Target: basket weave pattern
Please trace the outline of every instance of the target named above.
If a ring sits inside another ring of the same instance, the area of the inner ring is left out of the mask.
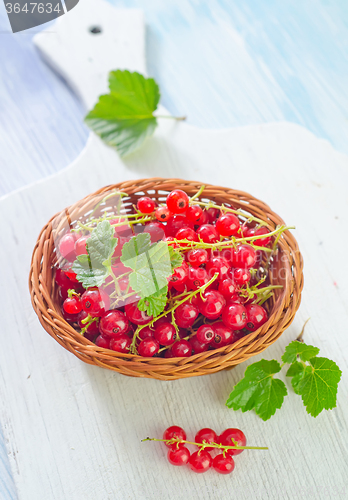
[[[129,195],[122,200],[125,208],[129,210],[139,197],[146,195],[161,202],[165,201],[166,195],[174,189],[182,189],[190,196],[194,195],[200,187],[201,183],[177,179],[152,178],[126,182],[105,187],[86,197],[55,216],[45,225],[40,234],[33,252],[29,281],[32,305],[44,329],[66,349],[85,362],[116,371],[125,375],[170,380],[214,373],[234,366],[263,351],[279,338],[282,333],[291,323],[300,304],[303,281],[303,261],[296,240],[288,230],[283,233],[278,244],[279,250],[269,270],[270,284],[281,284],[283,288],[277,289],[267,305],[270,318],[262,327],[232,344],[215,350],[211,350],[186,358],[144,358],[100,348],[85,338],[63,319],[52,268],[57,262],[55,243],[58,233],[63,230],[63,220],[68,220],[71,226],[78,220],[84,221],[90,210],[112,190],[119,190]],[[247,193],[210,185],[206,185],[200,200],[223,204],[242,210],[265,221],[269,230],[273,230],[284,221],[266,205]]]

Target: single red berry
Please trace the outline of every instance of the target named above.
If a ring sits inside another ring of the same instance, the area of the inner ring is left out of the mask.
[[[138,302],[132,302],[134,303],[127,304],[125,307],[125,313],[128,319],[133,323],[137,325],[144,325],[150,322],[153,318],[152,316],[148,316],[145,311],[140,311],[137,306]]]
[[[196,268],[202,265],[207,263],[209,258],[207,250],[197,248],[199,249],[193,249],[188,251],[186,255],[187,261],[188,262],[189,262],[192,267],[196,267]]]
[[[72,266],[70,265],[66,266],[64,266],[64,271],[66,276],[76,285],[76,283],[79,283],[77,279],[77,277],[76,273],[72,270]]]
[[[180,427],[175,425],[170,427],[165,430],[163,436],[163,440],[168,441],[169,441],[173,439],[177,439],[185,441],[186,439],[186,434],[184,430]],[[165,443],[165,444],[169,449],[173,445]]]
[[[231,473],[234,469],[235,465],[234,461],[232,457],[228,455],[224,456],[224,454],[220,454],[216,456],[215,456],[213,460],[212,466],[218,473],[223,474],[227,474]]]
[[[99,327],[101,334],[111,337],[115,337],[121,334],[125,334],[128,330],[129,326],[129,322],[125,314],[120,311],[116,310],[110,310],[105,313],[100,320],[100,324]]]
[[[217,218],[218,218],[220,214],[220,210],[216,208],[212,207],[206,210],[208,218],[210,224],[216,223],[215,222]]]
[[[203,293],[203,301],[201,298],[199,305],[199,310],[206,318],[211,319],[217,319],[221,314],[225,306],[226,302],[225,298],[219,292],[215,290],[208,290]]]
[[[171,277],[170,281],[174,287],[175,288],[177,288],[177,285],[182,285],[186,283],[188,276],[189,268],[186,262],[184,261],[183,261],[181,266],[174,269],[174,271]]]
[[[83,310],[90,314],[92,316],[102,316],[109,307],[110,303],[109,297],[103,290],[95,288],[91,288],[86,291],[82,294],[81,301]]]
[[[220,435],[219,440],[220,444],[227,446],[246,446],[246,438],[244,434],[241,430],[234,428],[228,428]],[[229,449],[231,450],[226,450],[226,453],[233,456],[240,454],[243,450]]]
[[[139,331],[139,337],[142,341],[143,340],[146,338],[154,338],[154,332],[156,331],[148,326],[147,326],[143,328]]]
[[[203,473],[205,472],[211,467],[212,463],[212,458],[208,451],[202,450],[204,451],[198,451],[191,454],[188,464],[191,470],[197,473]]]
[[[70,298],[69,296],[65,301],[64,300],[63,307],[66,313],[71,314],[78,314],[82,311],[82,306],[81,301],[79,297],[74,295]]]
[[[219,274],[217,279],[222,280],[223,280],[228,277],[228,272],[231,268],[230,264],[227,260],[222,257],[212,257],[208,262],[206,265],[206,269],[210,280],[213,277],[215,273]]]
[[[213,341],[215,334],[215,333],[212,326],[210,325],[202,325],[198,328],[197,333],[197,337],[198,341],[203,343],[208,344]]]
[[[197,335],[193,335],[188,341],[192,348],[192,353],[195,354],[201,353],[207,351],[209,346],[208,345],[207,343],[203,343],[201,342],[197,339]]]
[[[184,340],[181,340],[174,343],[171,349],[174,357],[190,357],[192,354],[192,347],[188,341]]]
[[[86,255],[88,254],[86,244],[90,236],[83,236],[79,238],[75,243],[74,250],[75,248],[75,254],[78,255],[76,256],[85,254]]]
[[[113,258],[121,257],[123,245],[130,240],[132,236],[128,235],[130,236],[120,236],[118,237],[118,241],[113,254]]]
[[[78,314],[70,314],[65,311],[63,307],[62,306],[61,310],[63,318],[69,323],[72,324],[77,322],[78,320]]]
[[[224,296],[226,300],[236,296],[238,289],[234,280],[230,279],[231,278],[226,278],[219,282],[218,291]]]
[[[242,286],[249,282],[251,278],[250,270],[241,268],[236,268],[232,270],[233,281],[234,280],[237,285]]]
[[[55,280],[58,285],[66,290],[74,288],[74,284],[67,276],[62,268],[57,268],[55,274]]]
[[[255,304],[250,304],[246,306],[246,313],[247,319],[246,328],[251,331],[255,331],[263,325],[268,319],[268,315],[266,310],[262,306]]]
[[[174,190],[167,196],[166,203],[168,208],[172,213],[176,214],[180,214],[185,213],[187,209],[189,204],[189,198],[187,194],[183,191],[181,190]]]
[[[167,207],[163,206],[156,209],[155,214],[156,219],[161,222],[167,222],[172,216],[172,214]]]
[[[168,451],[167,458],[170,463],[175,466],[179,466],[186,465],[190,457],[190,453],[188,449],[184,446],[182,445],[178,445],[178,447],[175,443]]]
[[[155,339],[159,342],[160,345],[167,346],[171,345],[174,341],[176,335],[176,331],[174,326],[170,323],[169,322],[167,323],[163,323],[156,327],[154,335]]]
[[[109,348],[112,350],[122,353],[129,353],[130,346],[132,342],[132,341],[127,335],[123,334],[111,339],[110,342]]]
[[[156,221],[154,221],[147,224],[146,224],[143,232],[145,233],[149,233],[150,234],[150,238],[152,243],[155,243],[164,239],[165,237],[165,233],[164,229],[162,225]]]
[[[257,246],[265,247],[266,246],[271,242],[271,237],[267,236],[268,237],[257,239],[253,243]],[[256,228],[254,232],[254,236],[266,235],[269,234],[269,230],[264,226],[260,226]]]
[[[248,237],[250,237],[254,235],[255,228],[253,227],[248,226],[246,223],[243,223],[241,226],[241,236],[245,238]]]
[[[102,335],[100,335],[96,338],[95,343],[98,347],[104,348],[107,349],[111,348],[110,347],[110,338],[105,337]],[[117,350],[116,348],[115,350]]]
[[[133,233],[130,225],[127,219],[123,217],[117,217],[109,221],[110,225],[115,226],[114,228],[115,232],[115,237],[132,237]]]
[[[232,213],[228,213],[219,217],[216,222],[216,226],[215,226],[218,232],[221,236],[236,236],[240,227],[240,223],[238,218],[233,214]]]
[[[196,290],[204,285],[209,281],[209,277],[207,272],[206,269],[199,267],[198,268],[194,267],[190,267],[188,273],[187,284],[189,289],[192,290]]]
[[[92,322],[88,327],[86,331],[86,333],[90,334],[95,335],[99,333],[99,320],[95,320],[97,321],[92,321]],[[81,321],[88,317],[88,313],[83,310],[79,313],[78,318],[78,324],[81,329],[85,327],[86,327],[86,323],[84,323]]]
[[[178,326],[182,328],[187,328],[191,327],[198,316],[199,312],[198,308],[193,304],[188,302],[184,302],[184,303],[178,306],[175,311],[175,320]]]
[[[141,213],[146,214],[152,213],[154,210],[156,205],[155,201],[150,198],[145,196],[138,199],[137,204],[137,208]]]
[[[173,358],[174,356],[171,349],[167,349],[164,354],[164,358]]]
[[[198,240],[197,234],[196,233],[193,229],[189,228],[181,228],[183,229],[179,229],[175,236],[176,239],[179,240],[185,240],[197,242]]]
[[[76,236],[73,233],[67,232],[61,239],[59,243],[59,252],[63,258],[68,259],[66,260],[72,261],[76,258],[75,249]]]
[[[138,349],[138,354],[143,357],[151,357],[155,355],[159,350],[160,346],[158,341],[154,338],[148,337],[141,341],[137,349]]]
[[[179,229],[187,227],[193,229],[194,227],[193,223],[189,220],[183,215],[173,215],[168,221],[166,226],[165,227],[166,236],[170,236],[175,237],[175,236]]]
[[[203,212],[200,218],[195,223],[195,225],[202,226],[200,225],[205,225],[210,223],[210,219],[208,214],[206,210],[203,210]]]
[[[199,430],[196,434],[194,441],[197,443],[213,443],[218,444],[218,437],[214,430],[210,428],[204,428]],[[206,447],[205,450],[210,451],[216,448],[212,447]]]
[[[203,212],[202,208],[198,205],[191,205],[187,210],[186,215],[189,220],[195,224],[199,221],[202,216]]]
[[[247,321],[247,316],[245,307],[241,304],[235,303],[229,303],[224,309],[222,313],[222,320],[225,325],[233,330],[240,330],[246,327]]]
[[[231,257],[232,266],[236,268],[250,268],[254,266],[256,262],[257,257],[256,252],[250,245],[243,244],[238,246],[237,249],[232,252],[232,259]]]
[[[216,229],[215,226],[209,224],[205,224],[200,226],[197,231],[197,234],[205,244],[206,243],[212,244],[220,241],[220,237],[219,234]]]
[[[212,342],[209,344],[214,348],[218,348],[230,344],[234,341],[234,335],[232,329],[225,325],[223,322],[220,321],[213,324],[212,327],[214,331],[214,338]]]

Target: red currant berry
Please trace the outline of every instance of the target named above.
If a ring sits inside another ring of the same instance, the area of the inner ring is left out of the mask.
[[[188,251],[186,255],[187,256],[187,260],[193,268],[194,267],[198,267],[208,262],[208,252],[204,249],[193,249],[189,251]]]
[[[101,334],[111,337],[115,337],[121,334],[125,334],[128,330],[129,326],[129,322],[125,314],[120,311],[116,310],[110,310],[105,313],[101,318],[99,327]]]
[[[189,198],[187,194],[183,191],[181,190],[174,190],[167,196],[166,203],[168,208],[172,213],[176,214],[180,214],[185,213],[187,209],[189,204]]]
[[[254,241],[255,245],[263,247],[268,246],[271,241],[271,237],[268,236],[264,238],[257,239]],[[266,235],[269,234],[269,230],[265,227],[263,226],[259,226],[261,227],[256,228],[254,232],[254,236]]]
[[[122,334],[112,339],[111,338],[109,348],[112,350],[122,353],[129,353],[130,346],[132,342],[132,341],[127,335],[123,334],[122,336]]]
[[[209,344],[200,342],[197,338],[197,335],[193,335],[188,341],[192,348],[193,355],[194,354],[196,354],[204,352],[208,350],[208,345]]]
[[[78,314],[70,314],[65,311],[63,307],[61,310],[63,318],[69,323],[72,324],[72,323],[76,323],[78,319]]]
[[[205,268],[200,268],[190,267],[188,273],[187,284],[189,289],[192,290],[196,290],[201,287],[209,281],[209,277],[207,272]]]
[[[231,303],[226,306],[222,313],[222,320],[225,325],[230,328],[234,330],[241,330],[246,326],[247,322],[247,316],[245,307],[241,304],[235,303]]]
[[[186,283],[188,276],[189,268],[186,262],[184,261],[183,261],[181,266],[176,268],[175,268],[170,281],[174,287],[175,289],[178,285],[182,285]]]
[[[74,284],[73,283],[66,275],[63,269],[57,267],[55,275],[55,280],[58,285],[66,290],[74,288]]]
[[[217,279],[222,280],[223,280],[228,277],[228,271],[229,271],[231,267],[228,261],[222,257],[212,257],[206,265],[206,269],[210,280],[213,277],[215,273],[219,274]]]
[[[180,427],[175,425],[170,427],[165,430],[163,436],[163,440],[168,441],[172,440],[173,439],[177,439],[185,441],[186,439],[186,434],[184,430]],[[172,444],[169,444],[165,443],[165,444],[168,448],[172,448]]]
[[[145,327],[139,331],[139,337],[142,341],[143,340],[146,338],[154,338],[154,334],[155,330],[154,330],[148,326]]]
[[[199,430],[196,435],[194,441],[197,443],[203,443],[201,444],[208,443],[213,443],[218,444],[218,437],[214,430],[210,428],[204,428],[200,430]],[[213,447],[206,447],[205,450],[210,451],[216,449]]]
[[[189,228],[182,228],[176,233],[175,238],[178,240],[185,240],[185,239],[189,241],[198,241],[198,238],[196,233],[193,229]]]
[[[192,347],[188,341],[184,340],[181,340],[174,343],[171,349],[174,357],[190,357],[192,354]]]
[[[155,339],[159,342],[160,345],[167,346],[171,345],[174,341],[176,335],[176,331],[174,326],[170,323],[169,322],[167,323],[163,323],[156,327],[154,335]]]
[[[191,327],[198,316],[199,312],[198,308],[193,304],[188,302],[184,302],[184,303],[178,306],[175,311],[175,320],[178,326],[182,328],[187,328]]]
[[[226,303],[225,299],[218,291],[214,290],[209,290],[204,292],[203,299],[204,300],[200,299],[199,311],[207,318],[213,320],[218,318],[221,314]]]
[[[137,349],[138,349],[138,354],[143,357],[151,357],[158,353],[160,346],[158,342],[155,338],[148,337],[141,341]]]
[[[250,245],[244,245],[244,244],[237,247],[237,249],[232,252],[232,266],[236,268],[250,268],[254,266],[256,262],[257,257],[256,252]]]
[[[235,465],[234,461],[232,457],[227,455],[225,457],[224,454],[220,454],[216,456],[215,456],[213,460],[212,466],[218,473],[223,474],[227,474],[231,473],[234,469]]]
[[[78,255],[76,256],[85,254],[86,255],[88,254],[86,245],[87,241],[89,238],[89,236],[83,236],[79,238],[75,243],[74,250],[75,248],[75,254]]]
[[[212,463],[212,458],[209,452],[202,450],[204,451],[198,451],[193,453],[190,457],[188,464],[191,470],[197,473],[203,473],[205,472],[211,467]]]
[[[65,266],[64,269],[64,271],[66,275],[74,284],[79,283],[76,277],[77,276],[75,272],[73,271],[71,266]]]
[[[166,236],[170,236],[175,237],[175,236],[179,229],[181,229],[186,227],[193,229],[193,223],[187,219],[184,215],[173,215],[168,221],[166,226],[165,227]]]
[[[119,236],[118,238],[118,242],[115,248],[113,255],[114,258],[120,257],[122,253],[122,250],[124,243],[128,242],[131,238],[131,236],[127,236],[123,237],[124,236]]]
[[[195,224],[199,221],[202,216],[203,212],[202,208],[198,205],[191,205],[187,210],[186,215],[188,219],[189,220]]]
[[[198,341],[203,343],[208,344],[213,341],[215,334],[215,333],[212,326],[210,325],[202,325],[198,328],[197,333],[197,337]]]
[[[206,210],[203,210],[203,212],[200,218],[194,224],[199,226],[209,224],[210,220],[208,214]]]
[[[197,234],[205,244],[206,243],[212,244],[220,241],[220,237],[214,225],[206,224],[200,226],[197,231]]]
[[[174,240],[174,238],[170,236],[166,237],[165,237],[164,241],[166,241],[168,245],[172,246],[174,248],[178,248],[179,246]]]
[[[219,217],[216,222],[216,226],[215,226],[218,232],[221,236],[236,236],[240,227],[240,223],[238,218],[233,214],[232,213],[228,213]]]
[[[100,335],[96,338],[95,343],[98,347],[104,348],[107,349],[111,348],[110,347],[110,338],[107,338],[101,335]]]
[[[156,205],[155,201],[150,198],[145,196],[138,199],[137,204],[137,208],[141,213],[146,214],[152,213],[154,210]]]
[[[59,252],[63,258],[68,259],[66,260],[72,261],[76,258],[75,249],[76,236],[73,233],[67,232],[61,239],[59,243]]]
[[[92,321],[92,322],[88,327],[86,331],[86,333],[90,334],[95,335],[99,333],[99,320],[95,320],[97,321]],[[77,320],[78,324],[81,329],[86,327],[86,323],[81,322],[88,317],[88,313],[86,311],[82,310],[79,314]]]
[[[227,446],[235,446],[233,445],[242,446],[246,446],[246,438],[244,434],[241,430],[234,428],[228,428],[220,435],[219,440],[220,444]],[[233,456],[240,454],[243,450],[229,449],[231,450],[226,450],[226,453]]]
[[[140,311],[137,306],[138,302],[134,302],[134,303],[127,304],[125,307],[125,313],[128,319],[133,323],[137,325],[143,325],[149,323],[153,318],[152,316],[148,316],[145,311]]]
[[[144,226],[144,233],[148,233],[150,234],[150,238],[152,243],[155,243],[164,239],[165,237],[165,232],[162,225],[156,221],[154,221]]]
[[[174,356],[171,349],[167,349],[164,354],[164,358],[173,358]]]
[[[246,306],[246,313],[247,319],[246,328],[250,331],[255,331],[263,325],[268,319],[268,315],[266,310],[262,306],[255,304],[250,304]]]
[[[172,216],[172,214],[167,207],[166,207],[163,206],[156,209],[155,214],[156,219],[161,222],[167,222]]]
[[[229,279],[231,278],[227,278],[219,282],[218,291],[224,296],[226,300],[231,298],[235,296],[237,293],[237,287],[234,281],[235,280]]]
[[[221,321],[213,324],[212,327],[214,331],[214,338],[210,345],[215,348],[218,348],[232,343],[234,339],[234,337],[232,329],[228,327],[222,322]]]
[[[90,314],[92,316],[102,316],[109,307],[110,303],[109,297],[103,290],[99,290],[96,288],[91,288],[84,292],[81,298],[81,301],[83,310]]]
[[[216,223],[215,222],[217,218],[218,218],[220,214],[220,210],[216,208],[212,207],[206,210],[208,218],[210,224]]]
[[[80,298],[76,296],[72,296],[70,299],[69,297],[63,302],[63,307],[66,313],[71,314],[78,314],[81,312],[82,308],[81,302]]]
[[[245,238],[248,237],[250,237],[254,235],[255,228],[251,227],[250,227],[245,223],[244,222],[241,226],[241,236]]]
[[[244,285],[250,281],[251,277],[250,271],[248,269],[238,268],[234,268],[232,272],[233,279],[236,284],[240,286]]]
[[[179,466],[186,465],[190,457],[190,453],[189,451],[185,446],[181,445],[177,446],[175,443],[168,451],[167,458],[170,463],[175,466]]]

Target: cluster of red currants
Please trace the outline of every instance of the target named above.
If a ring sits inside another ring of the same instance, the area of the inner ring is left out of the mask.
[[[266,247],[272,241],[265,226],[252,226],[241,222],[234,213],[212,207],[203,209],[199,204],[192,202],[184,191],[174,190],[168,196],[164,207],[148,197],[139,198],[136,208],[140,218],[145,215],[147,222],[131,225],[120,217],[110,220],[114,226],[118,241],[113,257],[112,269],[115,277],[121,276],[117,283],[122,295],[116,305],[111,307],[110,290],[115,290],[113,281],[110,276],[102,287],[83,289],[72,269],[72,263],[78,255],[87,254],[86,244],[90,235],[69,232],[63,236],[59,244],[59,253],[66,261],[65,265],[56,271],[56,278],[62,303],[62,312],[65,319],[80,328],[84,336],[101,347],[128,354],[136,328],[142,327],[137,335],[136,344],[137,353],[142,356],[186,357],[231,344],[247,334],[256,330],[267,321],[268,316],[265,308],[256,303],[257,295],[245,293],[246,288],[257,283],[255,274],[260,266],[261,251],[248,244],[233,245],[228,243],[232,237],[259,237],[256,241],[257,247]],[[171,313],[156,320],[137,308],[139,298],[131,288],[127,276],[128,269],[120,262],[123,244],[141,231],[148,232],[153,243],[163,239],[184,257],[181,267],[176,268],[169,280],[167,309],[176,305],[174,316],[176,325],[172,324]],[[204,287],[201,295],[191,293]],[[216,275],[216,279],[209,285],[205,286]]]
[[[234,470],[235,464],[232,457],[241,453],[244,449],[238,449],[228,448],[233,446],[242,447],[246,447],[246,438],[244,434],[241,430],[234,428],[225,429],[219,437],[211,428],[203,428],[197,432],[194,442],[186,441],[186,433],[181,427],[175,426],[171,426],[164,432],[163,439],[165,445],[169,448],[167,456],[169,462],[173,465],[177,466],[188,465],[191,470],[197,473],[201,473],[205,472],[212,467],[219,473],[224,474],[229,474]],[[186,445],[188,444],[199,448],[198,450],[191,453]],[[211,452],[217,452],[213,458]]]

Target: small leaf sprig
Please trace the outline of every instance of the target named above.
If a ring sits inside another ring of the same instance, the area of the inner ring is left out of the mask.
[[[273,377],[287,364],[291,364],[285,375],[291,378],[291,384],[295,393],[301,396],[304,405],[308,414],[316,418],[324,409],[329,410],[336,407],[337,399],[337,391],[342,372],[334,361],[323,357],[318,357],[319,348],[303,343],[302,338],[305,324],[297,340],[291,342],[286,348],[282,358],[282,365],[276,360],[262,360],[248,366],[242,379],[235,385],[226,402],[226,406],[235,410],[249,411],[253,409],[259,417],[265,421],[275,414],[276,410],[280,409],[287,394],[287,388],[283,381]]]

